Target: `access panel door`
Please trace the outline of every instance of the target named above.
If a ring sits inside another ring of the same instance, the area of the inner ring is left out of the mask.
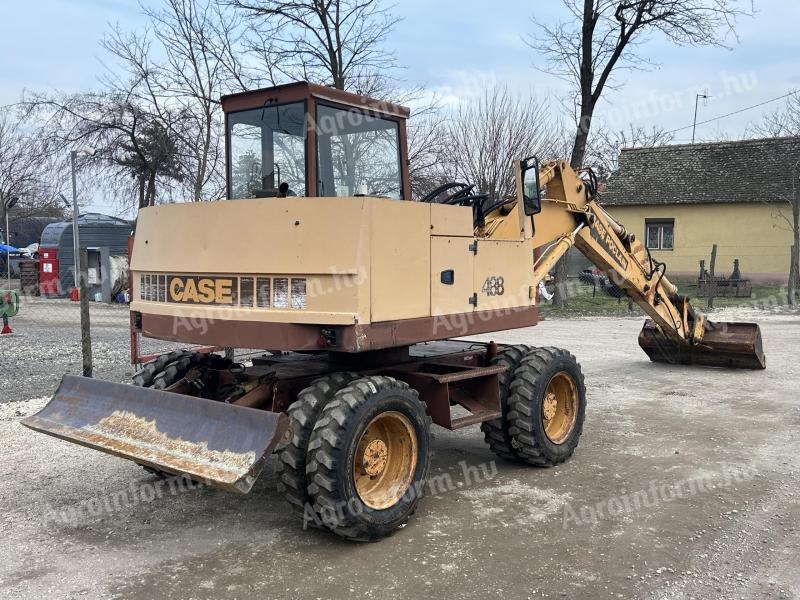
[[[467,237],[431,236],[431,315],[436,316],[471,312],[473,308],[471,301],[474,292],[473,287],[474,254],[470,247],[474,238]]]
[[[533,267],[533,252],[529,241],[478,241],[476,248],[473,285],[474,289],[475,310],[480,311],[532,306],[535,302],[535,295],[531,290]]]

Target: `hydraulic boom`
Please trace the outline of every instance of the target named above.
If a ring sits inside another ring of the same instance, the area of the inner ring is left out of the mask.
[[[694,308],[690,302],[666,276],[666,265],[654,259],[645,245],[603,209],[599,202],[596,181],[590,169],[576,172],[565,161],[551,161],[538,166],[535,161],[520,161],[517,166],[519,201],[531,204],[535,209],[530,216],[533,233],[531,241],[534,248],[545,248],[534,265],[533,286],[537,286],[565,253],[574,246],[599,268],[609,273],[613,281],[649,316],[639,336],[640,345],[653,361],[662,362],[761,369],[765,368],[760,331],[756,324],[744,323],[711,322],[705,315]],[[491,236],[513,212],[501,205],[484,217],[484,234]]]

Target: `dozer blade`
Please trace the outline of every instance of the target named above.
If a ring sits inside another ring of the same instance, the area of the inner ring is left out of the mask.
[[[647,319],[639,335],[639,345],[645,351],[652,361],[674,364],[715,366],[721,367],[755,369],[766,369],[766,361],[763,351],[760,327],[755,323],[707,322],[702,342],[695,345],[680,343],[664,335],[652,320]]]
[[[51,401],[38,413],[21,420],[22,424],[34,430],[121,457],[169,473],[180,475],[230,491],[243,494],[249,492],[271,452],[288,428],[288,419],[284,414],[259,410],[173,393],[69,375],[65,375]]]

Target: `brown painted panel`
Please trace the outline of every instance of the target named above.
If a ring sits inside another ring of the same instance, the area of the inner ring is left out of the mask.
[[[224,113],[262,107],[266,104],[276,104],[308,99],[314,97],[350,106],[370,109],[374,111],[406,119],[410,114],[410,110],[406,107],[380,100],[359,95],[329,87],[303,81],[273,87],[247,91],[222,96],[221,101]]]
[[[152,338],[211,346],[296,351],[333,350],[352,353],[411,345],[421,342],[445,339],[531,326],[539,321],[537,306],[524,308],[459,314],[362,325],[327,327],[323,325],[309,325],[231,320],[193,320],[175,316],[142,314],[142,334]],[[320,347],[320,335],[325,328],[338,333],[338,341],[336,347]]]

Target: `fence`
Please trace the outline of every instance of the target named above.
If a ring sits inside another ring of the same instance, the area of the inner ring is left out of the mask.
[[[19,294],[19,310],[17,315],[8,319],[12,334],[0,336],[0,402],[12,402],[51,395],[64,374],[87,374],[114,381],[129,380],[135,369],[130,360],[129,308],[125,302],[96,302],[92,293],[84,287],[84,303],[79,302],[73,293],[64,298],[39,295],[36,278],[25,264],[14,271],[17,277],[8,278],[6,274],[0,281],[0,290],[10,290]],[[142,354],[167,351],[177,345],[155,340],[142,340]],[[81,329],[83,303],[83,321],[90,323],[90,328]],[[89,282],[88,271],[84,268],[83,282]],[[89,264],[84,250],[84,265]]]

